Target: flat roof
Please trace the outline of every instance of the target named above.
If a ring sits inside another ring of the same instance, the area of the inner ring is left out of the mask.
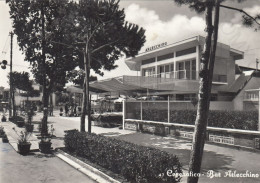
[[[125,61],[127,65],[131,63],[132,62],[136,63],[137,62],[141,62],[142,60],[154,57],[158,55],[163,55],[168,53],[172,51],[179,51],[188,48],[193,47],[199,45],[203,45],[205,41],[205,37],[199,35],[197,36],[196,36],[179,41],[172,43],[154,50],[142,52],[137,55],[138,56],[126,58]],[[244,52],[230,47],[230,46],[220,42],[218,42],[218,45],[221,45],[228,46],[230,49],[231,54],[235,57],[236,60],[241,59],[243,58]]]

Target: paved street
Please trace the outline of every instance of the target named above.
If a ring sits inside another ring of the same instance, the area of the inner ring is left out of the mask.
[[[3,183],[70,183],[74,182],[81,183],[95,183],[85,175],[81,173],[55,156],[53,155],[44,155],[38,152],[36,153],[31,153],[27,156],[23,156],[19,154],[13,149],[11,145],[7,143],[2,143],[2,140],[0,143],[0,182]]]

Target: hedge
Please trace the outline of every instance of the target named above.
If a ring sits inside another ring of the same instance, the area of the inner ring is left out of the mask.
[[[65,149],[70,152],[75,153],[79,156],[87,159],[90,161],[110,170],[115,173],[124,176],[128,181],[133,182],[167,182],[171,183],[176,182],[180,182],[181,176],[167,176],[167,170],[177,173],[182,173],[182,168],[178,158],[174,155],[168,153],[154,148],[146,147],[127,142],[117,139],[100,135],[92,134],[84,132],[79,132],[75,130],[66,131],[64,142],[65,141]]]
[[[99,115],[93,114],[95,115],[91,115],[92,120],[95,121],[99,122],[101,124],[98,126],[109,127],[115,127],[121,125],[122,125],[122,115],[111,115],[103,114]]]
[[[252,130],[257,131],[258,129],[258,111],[230,111],[211,110],[209,113],[208,126],[214,127],[227,128],[235,129]],[[195,120],[197,111],[195,110],[171,110],[170,113],[170,122],[172,123],[189,124],[194,125]],[[147,109],[143,111],[143,120],[157,121],[162,122],[167,122],[168,120],[168,116],[167,111],[158,109],[154,109],[150,110]]]

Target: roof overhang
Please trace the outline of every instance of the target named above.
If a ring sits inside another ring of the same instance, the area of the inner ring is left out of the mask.
[[[230,52],[231,56],[233,56],[235,60],[245,59],[244,58],[244,52],[231,48],[230,47]]]
[[[108,92],[128,91],[133,91],[144,90],[148,90],[144,87],[143,87],[126,83],[123,82],[123,78],[121,77],[115,77],[117,78],[112,78],[104,80],[96,81],[94,81],[90,83],[90,87],[101,91]]]

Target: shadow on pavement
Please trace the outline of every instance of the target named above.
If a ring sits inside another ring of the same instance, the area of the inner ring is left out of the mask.
[[[118,132],[108,132],[106,133],[101,133],[98,135],[111,136],[117,136],[122,135]]]
[[[152,147],[162,150],[175,155],[178,157],[183,167],[183,169],[188,169],[189,162],[190,156],[191,142],[187,141],[188,140],[178,138],[170,137],[165,137],[157,136],[149,134],[135,133],[137,134],[133,134],[123,135],[115,137],[116,138],[130,142],[140,145]],[[228,156],[223,154],[219,154],[213,151],[210,151],[204,150],[202,165],[202,172],[206,172],[209,170],[220,171],[230,170],[230,166],[232,162],[233,161],[232,156]]]
[[[39,158],[53,158],[56,156],[53,154],[35,154],[34,157]]]

